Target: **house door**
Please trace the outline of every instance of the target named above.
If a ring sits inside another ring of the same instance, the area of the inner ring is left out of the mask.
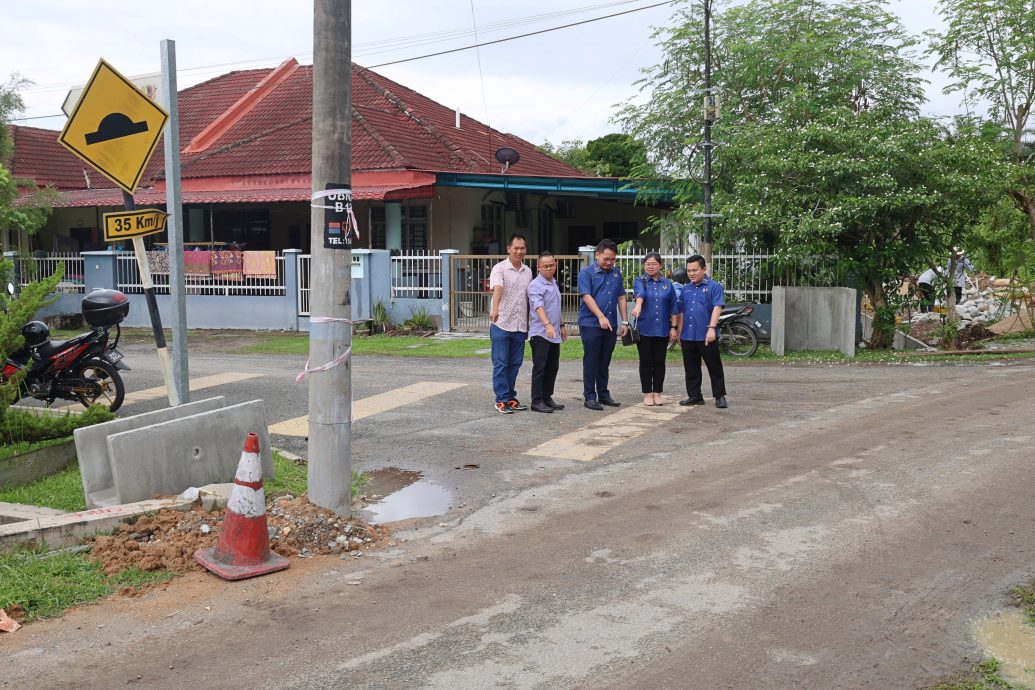
[[[568,227],[568,245],[567,249],[569,254],[578,254],[579,247],[591,245],[595,246],[599,241],[598,232],[596,226],[588,226],[574,225]]]

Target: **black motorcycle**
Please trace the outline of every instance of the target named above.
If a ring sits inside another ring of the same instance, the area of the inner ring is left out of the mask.
[[[20,393],[41,400],[51,405],[58,399],[77,401],[87,407],[97,403],[105,405],[114,413],[124,402],[125,386],[118,370],[129,370],[117,348],[121,334],[120,323],[128,316],[129,302],[125,294],[116,290],[94,290],[82,300],[82,313],[92,330],[65,341],[51,341],[49,328],[41,321],[31,321],[21,329],[26,344],[6,359],[0,372],[0,384],[6,384],[20,372],[25,372],[20,382]],[[112,326],[117,330],[114,342],[109,343],[109,333]]]
[[[717,334],[719,345],[723,352],[733,356],[746,357],[752,356],[758,350],[758,336],[756,330],[761,328],[761,323],[751,317],[754,307],[750,304],[727,307],[723,309],[718,320]]]

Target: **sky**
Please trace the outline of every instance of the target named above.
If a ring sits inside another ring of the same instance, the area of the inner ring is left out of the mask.
[[[473,118],[537,144],[575,139],[586,141],[619,129],[611,121],[616,105],[637,96],[640,70],[663,60],[651,34],[668,23],[672,4],[652,8],[660,0],[361,0],[352,3],[353,60]],[[179,89],[233,70],[275,66],[291,56],[306,64],[312,62],[313,7],[312,0],[179,0],[160,4],[122,1],[42,0],[32,3],[6,3],[0,25],[0,83],[15,72],[35,83],[21,92],[27,107],[19,124],[55,129],[63,127],[65,117],[41,117],[59,114],[68,89],[86,82],[101,57],[127,77],[161,70],[160,40],[175,40]],[[887,7],[901,16],[907,30],[915,34],[940,26],[934,0],[890,0]],[[513,41],[381,67],[376,65],[641,8],[647,9]],[[941,95],[944,77],[929,74],[927,115],[950,116],[962,110],[958,95]]]

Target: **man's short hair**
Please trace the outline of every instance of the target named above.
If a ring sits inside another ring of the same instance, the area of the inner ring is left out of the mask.
[[[611,250],[617,254],[617,246],[615,242],[609,239],[604,238],[600,241],[596,247],[595,252],[600,253],[606,250]]]
[[[553,253],[549,251],[543,251],[538,254],[538,259],[541,260],[547,257],[554,257]]]
[[[527,240],[524,235],[518,233],[514,233],[508,238],[507,245],[508,248],[512,245],[515,240],[521,240],[527,244]]]
[[[688,265],[692,263],[698,263],[702,269],[706,268],[706,262],[703,256],[696,254],[688,257],[685,263]]]

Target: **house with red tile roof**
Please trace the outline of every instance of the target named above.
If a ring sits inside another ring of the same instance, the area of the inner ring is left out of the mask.
[[[497,130],[359,65],[352,65],[352,192],[362,237],[354,246],[405,251],[434,251],[450,248],[473,253],[495,253],[513,231],[527,235],[530,253],[547,249],[567,255],[606,236],[617,241],[637,238],[649,246],[659,246],[657,239],[639,235],[659,208],[634,204],[636,192],[619,179],[590,177],[538,151],[532,143]],[[187,247],[226,243],[259,250],[310,249],[310,217],[312,130],[312,68],[290,59],[275,68],[231,72],[179,92],[184,237]],[[56,188],[60,195],[47,229],[34,238],[18,238],[21,250],[68,251],[103,249],[102,213],[122,209],[121,192],[114,184],[59,145],[55,131],[13,125],[14,154],[11,163],[14,175]],[[164,207],[166,197],[162,149],[158,147],[134,196],[139,207]],[[506,169],[495,157],[500,148],[514,149],[521,158]],[[164,235],[154,235],[148,242],[164,242]]]

